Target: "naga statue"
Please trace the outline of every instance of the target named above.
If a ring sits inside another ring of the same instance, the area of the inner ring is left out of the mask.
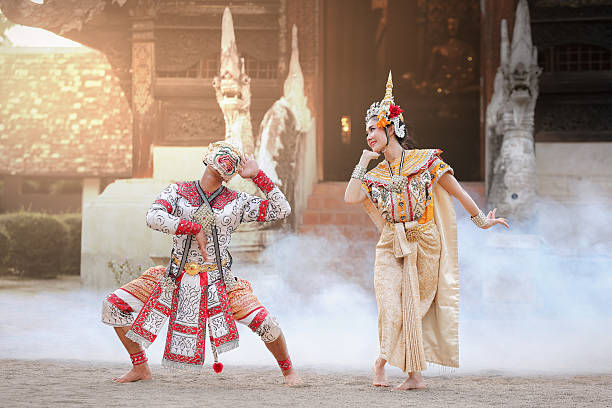
[[[215,77],[213,81],[213,86],[216,92],[216,99],[223,113],[225,122],[225,140],[232,143],[248,154],[254,153],[254,141],[252,131],[250,111],[251,99],[250,78],[245,71],[244,59],[240,58],[237,49],[232,16],[229,7],[225,7],[222,19],[222,26],[220,64],[219,76]]]
[[[537,183],[534,136],[534,113],[538,92],[538,80],[541,70],[537,64],[537,51],[532,43],[528,5],[526,0],[520,0],[517,7],[511,47],[509,43],[507,23],[503,19],[501,29],[501,62],[497,72],[494,84],[494,93],[487,108],[486,123],[486,137],[488,162],[487,173],[491,175],[486,180],[488,196],[488,207],[497,207],[500,213],[517,221],[525,220],[532,213],[537,193]]]
[[[261,122],[257,139],[253,135],[250,112],[251,96],[249,76],[245,73],[244,60],[239,57],[236,43],[231,12],[227,7],[223,13],[220,67],[219,76],[215,77],[213,83],[216,93],[217,101],[223,113],[225,121],[225,140],[239,146],[246,153],[254,153],[259,165],[266,173],[283,191],[293,206],[301,207],[304,194],[296,189],[296,185],[308,169],[315,170],[314,146],[306,146],[308,136],[314,142],[313,121],[304,92],[304,80],[299,61],[297,26],[292,27],[292,51],[287,78],[285,82],[283,95],[268,109]],[[229,185],[240,190],[255,193],[252,183],[247,183],[235,177]],[[295,223],[296,218],[292,215],[288,221]]]
[[[299,61],[297,27],[293,24],[292,31],[292,50],[287,78],[284,84],[284,95],[274,103],[264,116],[260,128],[256,151],[256,156],[261,167],[283,190],[293,205],[297,199],[296,194],[296,184],[304,175],[304,166],[314,168],[314,164],[301,162],[303,160],[308,161],[309,156],[307,152],[306,139],[312,124],[312,118],[307,105],[307,99],[304,93],[304,80]]]

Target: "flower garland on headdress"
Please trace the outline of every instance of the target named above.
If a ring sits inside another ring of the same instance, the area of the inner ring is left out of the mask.
[[[377,124],[377,128],[385,129],[390,124],[394,124],[395,133],[398,138],[403,138],[406,134],[405,129],[405,125],[403,122],[402,110],[399,106],[394,104],[394,100],[392,92],[393,88],[392,75],[390,70],[387,82],[385,94],[381,102],[373,102],[366,114],[365,120],[366,124],[371,118],[375,117],[378,119]]]

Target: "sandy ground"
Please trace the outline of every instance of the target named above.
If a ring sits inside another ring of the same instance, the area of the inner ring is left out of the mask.
[[[128,366],[113,364],[45,361],[41,362],[1,359],[0,405],[7,407],[60,407],[75,406],[84,407],[105,406],[128,407],[164,406],[183,407],[193,406],[206,407],[398,407],[414,406],[423,407],[473,407],[477,406],[532,407],[612,407],[612,375],[568,377],[511,377],[495,375],[471,376],[443,376],[426,378],[430,389],[423,391],[394,392],[369,386],[370,378],[364,373],[336,372],[318,373],[312,370],[302,371],[306,386],[292,389],[283,386],[279,371],[263,368],[243,368],[228,365],[220,376],[211,372],[198,375],[169,372],[159,366],[153,366],[154,380],[127,384],[114,384],[109,378],[122,373]],[[399,377],[391,377],[393,383],[401,381]]]
[[[295,390],[283,386],[280,372],[271,365],[270,357],[257,338],[248,332],[242,332],[240,351],[224,354],[225,371],[220,375],[213,373],[209,364],[201,375],[167,371],[159,365],[163,343],[158,341],[148,351],[155,380],[130,384],[116,384],[110,380],[129,369],[124,351],[110,329],[99,322],[100,302],[106,292],[93,292],[81,288],[78,277],[64,277],[56,280],[38,281],[0,279],[0,308],[3,312],[0,322],[0,407],[163,407],[410,407],[612,407],[612,372],[610,322],[606,316],[598,316],[591,326],[578,326],[562,321],[542,326],[518,325],[518,319],[500,322],[463,319],[462,324],[463,368],[453,374],[438,376],[435,368],[425,373],[429,389],[424,391],[395,392],[370,386],[369,364],[374,360],[376,347],[375,316],[368,307],[357,308],[360,314],[351,321],[350,314],[332,314],[343,301],[355,308],[355,303],[333,295],[320,309],[329,317],[327,323],[306,314],[294,320],[277,305],[287,332],[291,337],[290,346],[294,363],[299,368],[306,385]],[[318,336],[309,330],[310,321],[323,326],[327,336]],[[392,385],[402,381],[400,370],[389,370]],[[568,372],[594,373],[590,375],[559,375]],[[333,351],[326,345],[330,343],[343,345]],[[534,369],[548,370],[540,375],[530,374]],[[298,304],[299,309],[308,311],[306,305]],[[371,332],[372,340],[362,334]]]

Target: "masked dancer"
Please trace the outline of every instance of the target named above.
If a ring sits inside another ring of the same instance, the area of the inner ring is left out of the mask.
[[[468,212],[477,227],[486,229],[498,224],[509,226],[505,218],[496,218],[494,210],[485,215],[454,178],[452,168],[440,158],[441,149],[416,149],[404,122],[401,108],[394,103],[392,78],[390,72],[383,101],[372,103],[365,116],[366,140],[370,150],[364,150],[347,186],[345,196],[346,203],[363,203],[368,213],[381,232],[375,254],[374,284],[378,309],[379,355],[373,366],[373,385],[388,387],[384,366],[388,363],[408,373],[408,378],[394,389],[421,389],[426,387],[421,374],[428,362],[451,367],[458,367],[459,360],[458,349],[459,285],[456,220],[450,196],[454,196]],[[378,158],[382,152],[385,159],[370,171],[366,171],[370,161]]]
[[[154,341],[164,323],[169,320],[162,366],[200,371],[205,361],[205,338],[208,329],[215,371],[220,372],[223,366],[218,361],[218,354],[238,347],[238,333],[236,322],[246,325],[259,336],[278,362],[286,385],[301,385],[301,380],[292,366],[284,336],[277,322],[255,296],[248,281],[232,276],[231,257],[228,249],[232,233],[241,223],[279,220],[288,216],[291,209],[286,197],[264,173],[252,157],[246,157],[234,146],[226,142],[217,142],[210,145],[203,160],[207,167],[200,180],[172,184],[161,192],[147,213],[146,220],[150,228],[174,236],[169,265],[150,268],[142,276],[114,291],[103,301],[102,322],[113,327],[130,356],[133,366],[129,372],[114,381],[129,382],[152,378],[144,349]],[[236,174],[253,181],[265,195],[265,199],[229,189],[221,184],[230,180]]]

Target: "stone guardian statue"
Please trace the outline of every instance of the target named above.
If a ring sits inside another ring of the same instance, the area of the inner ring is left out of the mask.
[[[534,113],[538,92],[538,80],[541,70],[537,64],[537,51],[532,43],[528,5],[526,0],[520,0],[517,9],[511,46],[509,47],[507,23],[503,19],[501,31],[501,63],[495,80],[494,93],[487,109],[486,136],[488,163],[486,184],[488,195],[488,207],[497,207],[499,212],[517,221],[526,220],[533,212],[533,207],[537,192],[537,181],[534,136]]]

